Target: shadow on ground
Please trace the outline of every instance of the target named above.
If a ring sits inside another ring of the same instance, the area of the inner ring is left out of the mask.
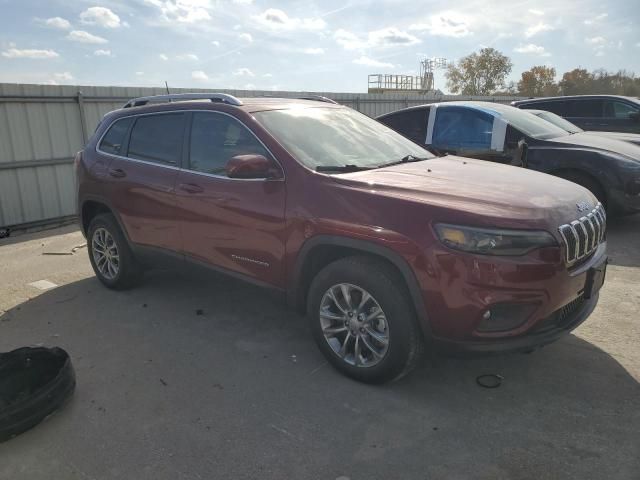
[[[31,344],[60,345],[69,351],[76,367],[78,386],[74,400],[63,410],[35,429],[0,446],[0,478],[58,479],[111,478],[159,479],[198,478],[314,478],[531,479],[632,479],[640,472],[640,386],[619,363],[602,350],[572,335],[533,354],[465,359],[438,358],[434,362],[427,360],[411,375],[397,383],[381,387],[362,385],[340,376],[327,365],[313,343],[302,318],[284,308],[280,299],[262,290],[223,277],[199,274],[193,277],[166,271],[152,274],[140,288],[125,292],[108,291],[92,277],[54,289],[14,308],[0,317],[0,351]],[[506,378],[499,389],[479,388],[474,379],[482,373],[498,373]]]

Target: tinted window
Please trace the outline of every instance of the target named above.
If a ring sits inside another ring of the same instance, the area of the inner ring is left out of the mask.
[[[178,164],[181,156],[182,149],[185,113],[172,113],[170,114],[158,114],[138,117],[132,129],[127,156],[133,158],[163,164]]]
[[[638,108],[630,104],[620,101],[611,100],[613,101],[604,101],[605,117],[612,118],[626,119],[630,118],[630,114],[638,112]]]
[[[419,109],[406,111],[393,114],[380,119],[381,122],[412,140],[421,144],[425,143],[427,123],[429,108],[425,109]]]
[[[112,124],[100,143],[99,148],[102,152],[118,155],[121,153],[126,134],[134,118],[130,117],[119,120]]]
[[[475,150],[490,150],[493,125],[493,116],[483,112],[467,108],[453,107],[445,107],[437,110],[434,126],[432,143],[435,147],[445,147],[461,148]]]
[[[569,117],[586,118],[600,118],[603,114],[603,101],[599,99],[580,99],[576,100],[572,100],[566,101],[567,105],[567,111],[565,116]]]
[[[190,144],[190,169],[201,172],[218,175],[225,175],[225,168],[228,161],[236,155],[257,154],[269,157],[269,153],[247,128],[238,121],[228,116],[220,114],[196,112],[193,116]]]
[[[563,101],[550,101],[548,102],[539,102],[523,106],[524,109],[538,109],[543,110],[554,113],[561,116],[565,116],[565,105]]]

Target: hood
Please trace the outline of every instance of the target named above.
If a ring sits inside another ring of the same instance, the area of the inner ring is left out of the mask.
[[[450,156],[423,161],[403,164],[390,167],[335,176],[336,181],[348,186],[380,194],[409,199],[442,208],[441,216],[452,210],[462,213],[468,213],[473,224],[511,228],[546,228],[555,230],[560,225],[576,219],[584,214],[578,211],[577,204],[587,203],[590,209],[595,207],[597,200],[588,190],[568,181],[531,170],[479,160]],[[440,222],[447,218],[438,218]]]
[[[608,136],[597,135],[601,132],[582,132],[574,134],[547,140],[550,144],[563,144],[569,146],[575,146],[604,151],[609,151],[636,161],[640,161],[640,146]]]
[[[589,132],[583,132],[589,135],[594,135],[608,138],[616,140],[630,142],[640,146],[640,134],[631,133],[615,132],[587,131]]]

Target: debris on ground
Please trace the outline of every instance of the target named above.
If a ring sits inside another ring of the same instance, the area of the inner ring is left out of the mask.
[[[80,249],[87,247],[87,243],[85,241],[85,243],[74,246],[70,251],[58,252],[52,251],[54,252],[43,252],[42,255],[54,256],[58,256],[72,255],[74,254]]]

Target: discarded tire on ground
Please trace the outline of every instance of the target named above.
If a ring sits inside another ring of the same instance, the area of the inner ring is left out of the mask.
[[[61,348],[25,347],[6,353],[0,354],[0,442],[5,441],[33,427],[57,410],[70,398],[75,389],[75,373],[68,353]]]

